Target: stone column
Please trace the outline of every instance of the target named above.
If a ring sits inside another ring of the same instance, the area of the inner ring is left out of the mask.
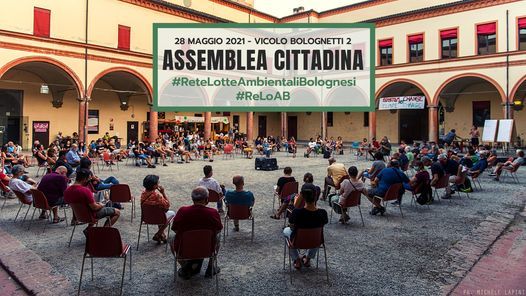
[[[321,116],[322,118],[321,133],[322,139],[326,139],[324,138],[327,137],[327,112],[322,112]]]
[[[281,136],[287,138],[288,138],[288,125],[287,116],[287,112],[281,112]]]
[[[254,113],[252,112],[247,112],[247,129],[246,127],[247,132],[246,133],[248,142],[252,142],[253,138],[253,129],[254,117]]]
[[[211,112],[205,112],[204,127],[204,137],[205,139],[209,139],[211,135],[211,116],[212,116]]]
[[[150,142],[155,141],[155,140],[158,136],[158,112],[153,110],[154,109],[150,108],[149,123],[149,132],[148,137]]]
[[[372,138],[376,138],[376,112],[369,112],[369,141],[372,141]]]
[[[81,98],[80,100],[79,98],[79,112],[78,129],[79,139],[85,143],[87,142],[87,114],[88,102],[85,100]]]
[[[428,108],[428,141],[438,143],[438,132],[439,134],[438,128],[439,130],[438,121],[438,106],[434,105],[429,105]]]

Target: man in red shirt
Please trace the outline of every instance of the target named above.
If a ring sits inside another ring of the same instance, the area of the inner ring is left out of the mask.
[[[223,227],[219,214],[215,209],[207,207],[208,201],[208,190],[202,186],[198,186],[191,193],[193,205],[189,206],[184,206],[179,209],[175,217],[172,225],[172,229],[176,234],[174,242],[174,250],[178,251],[182,235],[185,231],[194,230],[199,230],[208,229],[214,231],[219,234]],[[179,276],[185,279],[189,279],[200,272],[203,261],[203,259],[199,259],[195,260],[178,260],[181,267],[178,272]],[[220,269],[216,268],[212,273],[213,265],[212,260],[209,260],[205,276],[210,277],[214,274],[219,273]],[[211,247],[219,248],[219,239],[216,238]]]
[[[75,183],[64,191],[64,202],[68,204],[76,203],[83,204],[87,204],[92,212],[93,217],[99,219],[110,217],[109,225],[108,225],[107,221],[104,226],[112,226],[118,219],[120,215],[120,211],[112,207],[106,207],[102,204],[95,201],[92,191],[87,186],[90,182],[91,172],[87,169],[81,169],[77,171]],[[91,223],[88,227],[94,226]]]

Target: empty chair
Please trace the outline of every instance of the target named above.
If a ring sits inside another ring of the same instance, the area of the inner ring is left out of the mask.
[[[77,224],[94,224],[94,225],[98,224],[98,219],[95,218],[88,204],[82,204],[72,203],[70,204],[69,204],[72,210],[76,220],[76,222],[73,226],[72,232],[68,243],[68,247],[70,247],[71,243]],[[109,216],[107,220],[109,224]]]
[[[362,213],[361,208],[361,198],[362,192],[360,191],[353,191],[345,200],[343,204],[337,203],[333,203],[333,206],[335,206],[340,208],[341,213],[343,213],[343,209],[345,208],[358,207],[359,212],[361,217],[362,225],[363,226],[364,226],[364,222]],[[332,216],[334,211],[335,211],[334,207],[333,207],[330,216],[330,220],[329,220],[332,224]],[[347,222],[344,218],[343,223],[344,224],[348,223]]]
[[[110,202],[124,203],[128,203],[129,201],[132,205],[131,216],[131,222],[133,222],[133,218],[135,215],[135,200],[131,193],[129,186],[126,184],[115,184],[110,187],[110,194],[109,198]]]
[[[209,258],[212,262],[212,266],[217,270],[217,249],[216,234],[214,231],[206,229],[199,230],[193,230],[185,231],[181,234],[176,234],[181,236],[178,248],[176,249],[174,244],[175,240],[171,243],[171,250],[174,257],[174,282],[176,281],[177,265],[178,260],[192,260]],[[218,292],[218,274],[215,272],[216,284],[216,295]]]
[[[91,261],[91,269],[92,281],[93,279],[93,258],[120,258],[124,259],[120,288],[120,295],[122,295],[124,278],[127,258],[129,252],[130,258],[130,281],[132,278],[132,255],[130,245],[123,243],[118,229],[111,227],[91,227],[87,229],[86,237],[87,235],[85,250],[83,257],[77,295],[80,295],[85,259],[90,257]],[[114,269],[110,269],[110,272],[113,273]],[[107,260],[104,266],[107,266],[108,262]]]
[[[159,226],[164,225],[171,224],[175,216],[173,216],[168,220],[166,217],[165,210],[160,207],[156,205],[147,205],[143,204],[141,207],[141,218],[138,236],[137,246],[137,250],[139,250],[139,246],[141,233],[142,225],[145,224],[147,228],[147,237],[149,242],[149,230],[148,225],[157,225]],[[168,236],[167,240],[169,241],[170,230],[168,230]],[[166,244],[167,249],[168,244]],[[168,229],[170,229],[169,225]]]
[[[228,234],[228,224],[229,220],[251,220],[252,227],[251,230],[251,241],[253,241],[254,235],[254,217],[252,213],[252,208],[247,205],[227,205],[227,212],[225,216],[224,233],[225,241]]]
[[[316,257],[316,268],[318,268],[319,258],[319,248],[323,248],[326,268],[326,273],[327,283],[329,283],[329,278],[327,256],[324,240],[323,226],[319,228],[310,228],[312,229],[302,228],[296,229],[294,237],[291,240],[286,237],[285,238],[284,256],[283,263],[283,268],[285,268],[285,262],[287,251],[287,249],[318,249],[318,253]],[[289,270],[290,280],[292,284],[292,260],[289,253]]]
[[[225,160],[228,157],[234,158],[234,152],[233,150],[234,148],[232,144],[226,144],[223,149],[223,155]]]

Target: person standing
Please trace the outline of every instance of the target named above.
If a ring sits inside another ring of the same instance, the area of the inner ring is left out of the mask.
[[[469,134],[471,138],[471,146],[475,148],[478,147],[479,143],[479,142],[480,133],[477,126],[473,125],[469,133]]]

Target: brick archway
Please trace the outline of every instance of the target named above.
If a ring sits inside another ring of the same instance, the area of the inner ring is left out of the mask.
[[[377,102],[379,98],[379,95],[389,87],[397,83],[406,83],[411,84],[418,88],[418,89],[422,91],[422,92],[426,98],[426,101],[428,105],[432,105],[431,102],[432,97],[431,97],[427,91],[420,83],[410,79],[400,78],[398,78],[390,81],[384,84],[376,91],[375,96],[375,102]]]
[[[25,57],[14,60],[6,64],[0,68],[0,79],[7,72],[18,65],[26,63],[35,62],[40,62],[47,63],[53,65],[57,67],[66,73],[72,81],[77,91],[78,98],[82,98],[84,93],[84,86],[79,78],[73,70],[63,63],[57,60],[51,58],[39,56],[32,56],[30,57]]]
[[[476,77],[482,79],[487,82],[493,85],[499,94],[503,103],[506,103],[506,96],[503,90],[500,86],[497,81],[490,77],[482,74],[476,73],[465,73],[463,74],[456,75],[452,77],[451,77],[441,84],[439,88],[437,90],[433,99],[433,105],[438,105],[440,97],[440,95],[444,89],[446,87],[452,82],[462,78],[472,77]]]
[[[148,104],[153,104],[153,100],[152,98],[153,92],[152,87],[146,78],[141,74],[137,71],[129,68],[123,67],[114,67],[105,70],[93,78],[87,90],[87,96],[90,98],[96,84],[99,80],[107,74],[115,72],[125,72],[130,74],[134,76],[142,82],[146,88],[148,95]]]

